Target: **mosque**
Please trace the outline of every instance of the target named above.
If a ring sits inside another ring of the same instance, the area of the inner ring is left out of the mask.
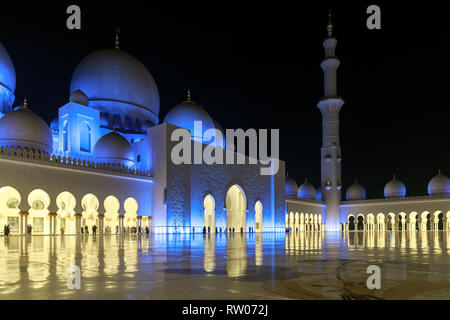
[[[355,180],[342,199],[341,169],[342,153],[339,140],[339,112],[345,102],[337,94],[337,71],[340,62],[335,53],[337,42],[330,17],[327,37],[324,42],[325,58],[321,64],[324,74],[324,96],[317,105],[322,114],[323,140],[321,151],[321,186],[317,189],[306,181],[299,187],[293,179],[285,176],[285,164],[280,160],[278,173],[268,176],[260,175],[262,164],[176,164],[171,160],[171,151],[176,144],[171,133],[180,128],[193,133],[194,121],[202,121],[202,130],[214,129],[223,136],[221,125],[188,95],[186,100],[171,109],[162,122],[159,118],[160,104],[158,88],[150,72],[138,59],[120,49],[118,34],[113,48],[94,51],[79,63],[72,75],[69,101],[58,109],[57,117],[48,125],[36,112],[40,109],[24,97],[22,105],[15,106],[16,75],[13,63],[4,46],[0,42],[0,227],[9,224],[13,234],[26,234],[30,227],[33,235],[79,234],[82,228],[97,226],[100,233],[113,233],[131,228],[149,228],[153,233],[226,232],[280,232],[327,231],[448,230],[450,218],[450,180],[440,172],[428,183],[428,195],[408,198],[405,185],[395,177],[385,185],[384,199],[366,199],[365,189]],[[208,139],[191,135],[191,145],[203,148],[207,145],[225,149],[224,144],[214,136]]]
[[[48,125],[37,113],[40,108],[25,98],[21,105],[14,107],[16,80],[14,65],[4,46],[0,44],[0,226],[9,225],[13,234],[25,234],[30,231],[34,235],[77,234],[86,228],[90,232],[95,225],[100,233],[113,233],[148,227],[153,233],[175,233],[210,232],[284,231],[284,184],[285,180],[284,167],[282,162],[277,174],[270,176],[261,175],[262,164],[236,164],[176,164],[172,161],[171,152],[177,142],[171,138],[176,128],[191,131],[191,149],[211,145],[236,157],[236,153],[226,149],[219,137],[224,135],[219,123],[191,98],[190,91],[185,101],[172,108],[163,121],[159,121],[160,100],[157,86],[150,72],[138,59],[120,49],[117,33],[115,47],[96,51],[90,54],[79,63],[71,78],[69,101],[58,109],[57,117]],[[202,136],[194,136],[194,121],[202,121]],[[205,131],[213,128],[216,135],[206,139]]]

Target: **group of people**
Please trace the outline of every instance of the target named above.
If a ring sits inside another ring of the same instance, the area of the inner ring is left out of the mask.
[[[142,228],[139,226],[138,228],[134,227],[126,227],[128,228],[123,227],[122,232],[124,234],[142,234]],[[4,228],[3,232],[4,236],[10,236],[11,234],[11,228],[9,224],[4,226]],[[89,234],[89,227],[86,225],[85,227],[81,227],[80,231],[82,235],[83,234]],[[31,224],[27,225],[27,234],[31,236],[33,228]],[[94,237],[97,233],[97,229],[98,229],[96,225],[95,225],[91,227],[92,231],[92,235],[93,233]],[[108,225],[106,228],[105,226],[105,234],[111,234],[111,229]],[[148,235],[150,231],[149,227],[145,227],[144,232]],[[61,235],[64,235],[64,227],[60,228]],[[116,234],[120,233],[119,232],[119,226],[116,226]]]
[[[234,228],[229,227],[231,228],[224,228],[224,230],[225,234],[228,230],[229,233],[233,233],[235,232],[235,228],[233,227]],[[207,226],[203,227],[203,232],[204,234],[209,233],[211,233],[211,227],[206,228],[206,227]],[[219,230],[216,226],[215,231],[215,233],[222,233],[222,229],[220,226]],[[249,227],[249,233],[254,233],[254,229],[253,227]],[[244,232],[244,228],[242,226],[240,229],[240,233],[242,233]],[[195,227],[193,227],[193,233],[195,233]]]
[[[7,225],[5,225],[4,228],[3,232],[4,236],[10,236],[11,234],[11,228],[9,224]],[[32,232],[33,227],[29,224],[27,225],[27,229],[26,231],[29,236],[30,234],[31,236]]]

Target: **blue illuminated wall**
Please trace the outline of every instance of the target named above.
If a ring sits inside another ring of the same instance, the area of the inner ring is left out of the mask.
[[[95,109],[72,102],[70,102],[59,109],[59,150],[55,151],[66,153],[73,157],[79,157],[81,158],[92,155],[95,144],[102,135],[101,134],[99,126],[99,111]]]
[[[165,123],[149,130],[150,136],[149,140],[152,150],[152,170],[155,181],[153,198],[153,216],[154,226],[160,228],[155,232],[176,232],[190,232],[195,226],[196,232],[200,232],[204,225],[204,200],[207,195],[211,195],[215,202],[215,225],[223,230],[226,226],[225,198],[229,188],[235,184],[239,185],[244,192],[247,202],[247,232],[249,227],[255,228],[255,205],[257,201],[261,201],[263,208],[263,231],[283,231],[285,227],[284,213],[285,209],[284,198],[284,163],[280,162],[280,171],[274,176],[261,176],[259,165],[208,165],[204,164],[180,165],[173,164],[170,158],[171,149],[177,142],[170,141],[171,132],[178,127]],[[199,142],[191,141],[192,145]]]

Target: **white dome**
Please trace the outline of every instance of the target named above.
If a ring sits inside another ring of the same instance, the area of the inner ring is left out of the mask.
[[[77,91],[72,92],[70,96],[70,101],[81,105],[88,106],[89,106],[89,100],[87,96],[84,92],[80,90],[75,90]]]
[[[288,177],[287,177],[285,181],[285,195],[288,196],[293,196],[295,197],[297,195],[298,187],[297,183],[292,178]]]
[[[2,44],[0,42],[0,86],[4,86],[12,93],[14,93],[16,85],[16,75],[14,66],[12,61],[8,53]]]
[[[131,144],[123,136],[116,132],[110,132],[98,140],[94,148],[94,155],[97,162],[104,163],[117,164],[124,165],[128,167],[132,166],[134,163],[134,153]]]
[[[316,191],[313,185],[312,186],[309,182],[305,181],[298,189],[297,197],[299,198],[306,199],[315,199],[316,195]]]
[[[188,97],[188,100],[185,101],[172,108],[166,116],[164,122],[189,130],[191,134],[192,139],[199,142],[203,142],[203,137],[205,133],[208,129],[215,129],[214,123],[212,119],[206,111],[202,107],[198,105]],[[194,121],[202,121],[202,136],[194,136]],[[209,143],[211,141],[204,141]]]
[[[137,59],[124,51],[116,49],[103,49],[92,53],[82,60],[76,68],[73,74],[70,88],[71,92],[78,90],[82,90],[88,97],[92,107],[113,114],[121,114],[123,117],[132,115],[141,121],[150,120],[155,123],[159,122],[158,116],[160,109],[160,100],[157,86],[152,76],[146,67]]]
[[[386,198],[393,197],[405,197],[406,195],[406,188],[404,184],[394,176],[392,180],[387,183],[384,189],[384,195]]]
[[[347,189],[346,195],[346,199],[349,200],[364,200],[366,197],[366,192],[364,188],[355,180],[353,184]]]
[[[10,147],[14,146],[15,148],[19,147],[44,151],[50,154],[53,150],[53,144],[52,135],[49,127],[46,122],[27,107],[26,103],[24,103],[24,107],[9,113],[0,119],[0,145]]]
[[[436,176],[431,179],[428,185],[428,194],[445,194],[450,193],[450,179],[439,171],[439,172]]]
[[[15,99],[14,93],[16,85],[16,75],[13,63],[8,53],[2,44],[0,42],[0,118],[6,113],[10,112]]]

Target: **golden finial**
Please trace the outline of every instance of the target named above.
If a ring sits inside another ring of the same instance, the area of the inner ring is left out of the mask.
[[[191,101],[191,91],[192,90],[188,89],[187,96],[187,101]]]
[[[119,39],[120,29],[117,27],[116,26],[115,33],[115,49],[119,50],[120,49],[119,44]]]
[[[28,108],[27,102],[27,98],[25,97],[24,96],[23,104],[23,108],[26,109]]]
[[[393,174],[393,180],[396,180],[396,174]]]
[[[441,169],[439,169],[438,174],[441,175]]]
[[[113,131],[116,132],[116,124],[113,124]]]
[[[332,37],[333,33],[333,24],[332,20],[331,9],[329,10],[328,19],[329,19],[328,22],[327,28],[328,32],[328,36],[331,37]]]

